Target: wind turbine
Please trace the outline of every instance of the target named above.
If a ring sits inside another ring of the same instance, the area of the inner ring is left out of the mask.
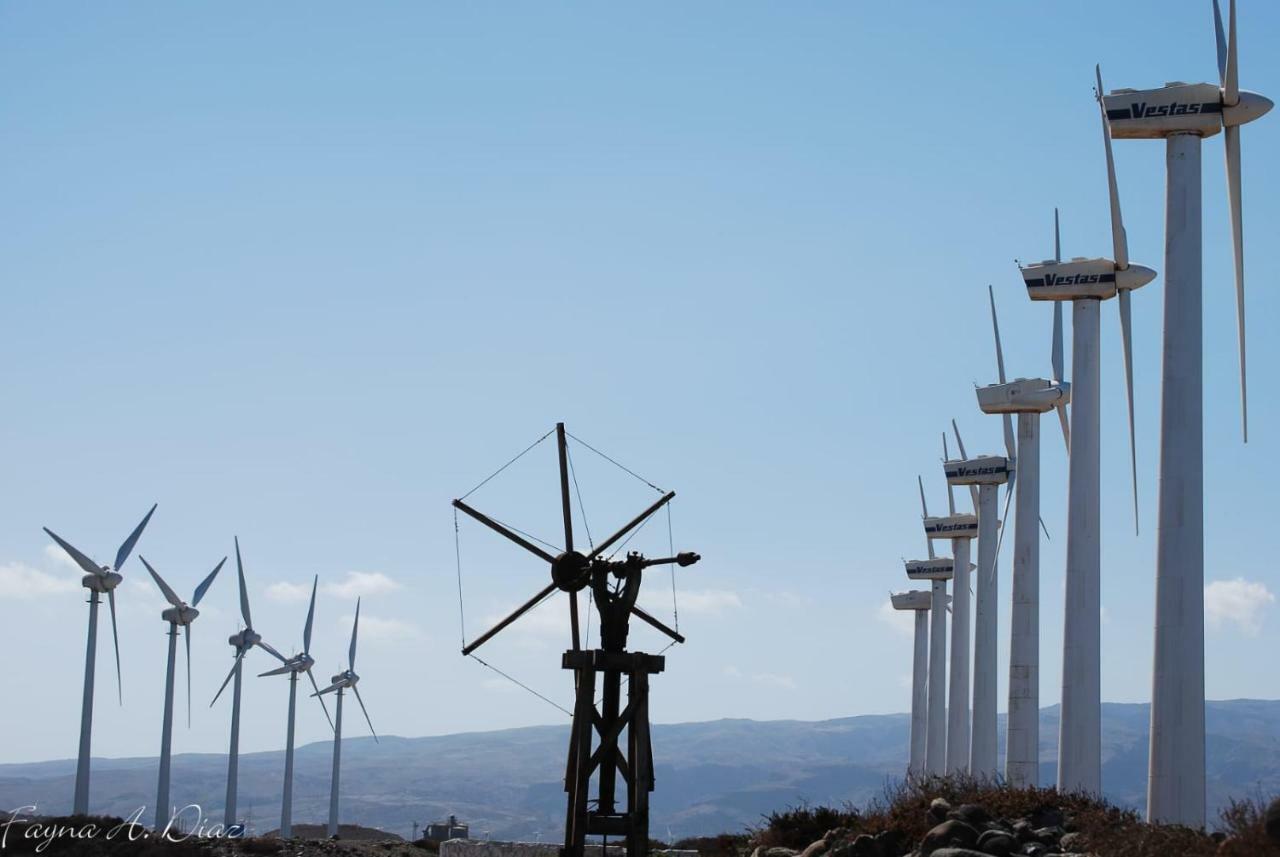
[[[927,614],[932,604],[932,594],[927,590],[911,590],[906,592],[890,594],[892,607],[897,610],[909,610],[915,612],[913,660],[909,774],[917,775],[925,773],[927,738],[927,690],[929,631]]]
[[[162,612],[162,619],[169,623],[169,641],[157,795],[155,811],[155,829],[162,830],[168,824],[170,817],[170,776],[173,698],[178,627],[182,626],[186,644],[187,670],[188,727],[190,723],[191,669],[190,652],[190,626],[200,613],[196,608],[226,561],[225,556],[196,588],[190,604],[184,602],[145,559],[140,554],[140,559],[171,606]]]
[[[970,601],[971,541],[978,536],[978,519],[976,514],[957,514],[953,487],[948,483],[949,515],[941,517],[929,517],[925,508],[924,527],[927,539],[950,540],[954,565],[951,605],[951,637],[947,716],[946,773],[968,771],[971,729],[970,708],[970,667],[971,645]],[[942,437],[945,462],[949,456],[945,432]],[[921,501],[924,508],[924,494],[921,482]]]
[[[1165,139],[1167,176],[1161,426],[1156,571],[1156,621],[1151,718],[1147,814],[1149,821],[1203,827],[1205,816],[1204,636],[1203,619],[1204,545],[1203,496],[1203,378],[1201,140],[1224,130],[1227,182],[1235,270],[1243,437],[1247,443],[1247,422],[1240,126],[1265,115],[1274,105],[1270,98],[1239,89],[1236,2],[1230,1],[1228,27],[1225,35],[1218,0],[1213,1],[1220,83],[1175,83],[1151,90],[1121,89],[1104,96],[1099,79],[1099,94],[1111,136],[1123,139]]]
[[[84,678],[81,723],[73,804],[73,814],[87,815],[90,777],[91,740],[94,684],[96,667],[97,616],[101,593],[107,593],[111,617],[117,670],[118,699],[122,703],[121,675],[114,591],[123,578],[119,572],[132,551],[155,510],[154,504],[138,525],[119,547],[113,566],[99,566],[72,545],[47,528],[42,528],[86,573],[81,582],[90,592],[89,602],[90,606]]]
[[[978,511],[978,555],[974,618],[973,706],[969,774],[980,779],[994,777],[997,772],[997,720],[996,704],[998,601],[997,551],[1000,522],[997,517],[997,493],[1000,485],[1012,480],[1013,473],[1011,459],[998,456],[980,456],[969,460],[954,420],[952,424],[961,458],[944,462],[944,471],[949,484],[970,486],[971,494],[976,492],[975,504]]]
[[[984,414],[1002,414],[1007,444],[1013,433],[1011,414],[1017,414],[1017,441],[1009,450],[1016,463],[1015,538],[1013,568],[1006,769],[1006,782],[1017,787],[1038,786],[1039,704],[1039,606],[1040,504],[1040,414],[1058,408],[1065,442],[1070,449],[1070,436],[1064,409],[1070,398],[1070,386],[1062,381],[1062,306],[1055,302],[1051,361],[1054,379],[1020,378],[1007,382],[993,290],[989,290],[999,383],[977,388],[978,405]],[[1055,211],[1055,248],[1057,244],[1057,216]],[[1008,493],[1013,494],[1013,478]]]
[[[1156,271],[1129,262],[1109,133],[1103,120],[1114,259],[1077,257],[1065,262],[1054,260],[1019,267],[1031,300],[1072,301],[1073,363],[1071,382],[1071,444],[1069,464],[1062,696],[1057,787],[1064,791],[1101,792],[1100,498],[1100,303],[1117,295],[1124,347],[1130,418],[1131,469],[1134,475],[1134,514],[1137,528],[1136,451],[1133,427],[1130,292],[1154,280]]]
[[[235,542],[241,614],[245,627],[227,640],[236,653],[232,668],[210,704],[211,708],[228,684],[234,678],[231,727],[226,794],[224,809],[224,828],[229,829],[236,825],[237,803],[239,729],[242,675],[242,659],[255,645],[284,662],[285,658],[261,638],[253,628],[240,550],[237,537]]]
[[[303,634],[303,652],[284,660],[282,666],[260,674],[259,677],[288,674],[290,683],[285,755],[285,763],[281,818],[279,837],[283,839],[292,838],[292,796],[295,734],[296,696],[298,676],[302,673],[306,673],[317,693],[319,689],[311,670],[315,662],[309,653],[318,579],[318,575],[313,578],[313,588]],[[333,728],[333,722],[329,717],[324,701],[319,699],[326,716]]]
[[[356,685],[360,678],[354,671],[356,653],[360,603],[358,598],[349,650],[348,669],[332,677],[330,686],[313,694],[317,697],[336,691],[336,707],[334,719],[334,745],[331,784],[330,806],[327,832],[330,837],[337,836],[339,824],[338,820],[342,711],[343,690],[350,688],[355,695],[376,743],[377,736]]]
[[[932,538],[926,537],[928,559],[905,561],[907,577],[912,580],[927,580],[931,582],[932,605],[928,675],[927,730],[925,769],[928,773],[940,775],[946,772],[946,744],[947,740],[946,697],[947,638],[946,633],[947,583],[954,576],[954,562],[951,557],[936,557]],[[918,476],[922,508],[925,504],[922,480]],[[928,521],[928,512],[925,506],[922,517]]]

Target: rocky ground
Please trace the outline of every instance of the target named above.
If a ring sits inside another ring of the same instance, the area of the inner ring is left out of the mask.
[[[1280,798],[1266,806],[1260,801],[1237,802],[1225,811],[1215,832],[1146,824],[1134,813],[1089,797],[1059,794],[1053,789],[1016,789],[951,779],[931,778],[905,785],[864,810],[801,807],[775,814],[746,841],[753,857],[1086,857],[1280,857]]]

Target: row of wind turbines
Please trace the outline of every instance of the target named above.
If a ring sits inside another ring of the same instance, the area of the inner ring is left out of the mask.
[[[245,626],[227,640],[234,650],[234,663],[209,706],[215,704],[230,683],[233,689],[224,820],[225,830],[241,830],[237,816],[237,800],[242,669],[245,656],[256,646],[281,663],[259,676],[289,675],[289,690],[280,837],[292,837],[292,794],[297,687],[300,675],[306,675],[334,733],[328,835],[337,835],[338,825],[343,696],[348,688],[354,693],[372,733],[377,738],[357,686],[360,677],[354,672],[361,601],[357,599],[346,669],[332,677],[330,685],[320,689],[312,671],[315,661],[310,654],[318,575],[314,579],[303,634],[303,652],[286,657],[265,641],[253,625],[238,537],[235,542],[241,617]],[[89,616],[81,722],[72,812],[78,815],[88,814],[98,614],[102,594],[106,594],[110,611],[116,664],[118,700],[123,705],[118,634],[116,624],[115,591],[124,578],[121,572],[156,509],[155,505],[122,543],[112,565],[100,565],[47,527],[44,531],[86,572],[81,582],[89,591]],[[224,556],[194,590],[190,602],[184,601],[147,560],[138,556],[170,606],[160,616],[169,626],[165,690],[154,827],[163,831],[171,821],[170,781],[177,640],[181,628],[186,650],[188,726],[191,708],[191,626],[199,615],[198,607],[227,560]],[[334,715],[331,719],[323,696],[333,693],[336,698]]]
[[[1135,530],[1139,521],[1131,326],[1131,292],[1156,279],[1156,271],[1130,262],[1112,151],[1112,139],[1165,139],[1167,176],[1161,423],[1157,527],[1155,636],[1147,814],[1150,821],[1203,827],[1205,818],[1202,263],[1200,153],[1202,139],[1223,131],[1237,299],[1243,435],[1247,443],[1240,126],[1267,113],[1273,102],[1238,86],[1236,2],[1231,0],[1226,30],[1218,3],[1213,2],[1220,82],[1216,84],[1171,83],[1157,89],[1105,91],[1098,68],[1096,96],[1102,120],[1114,258],[1061,258],[1056,211],[1054,259],[1019,267],[1031,301],[1053,301],[1052,377],[1007,380],[993,294],[989,289],[999,382],[976,389],[980,411],[1002,416],[1006,455],[969,458],[952,420],[961,458],[952,459],[943,436],[949,515],[930,517],[919,481],[929,559],[906,562],[909,579],[931,581],[931,589],[891,594],[893,608],[915,612],[910,772],[998,777],[996,715],[998,555],[1011,500],[1016,494],[1005,777],[1011,785],[1038,786],[1039,698],[1040,415],[1056,408],[1069,454],[1061,720],[1056,785],[1061,790],[1101,794],[1100,415],[1100,303],[1118,298],[1127,392]],[[1070,382],[1064,377],[1062,302],[1071,302],[1073,343]],[[956,512],[954,486],[969,486],[977,515]],[[972,637],[969,612],[970,570],[977,574]],[[933,543],[951,540],[952,557],[936,557]],[[1006,485],[1005,513],[997,518],[997,490]],[[978,539],[977,565],[970,565],[970,541]],[[951,611],[950,663],[947,658],[947,611]],[[970,701],[970,639],[974,677]]]

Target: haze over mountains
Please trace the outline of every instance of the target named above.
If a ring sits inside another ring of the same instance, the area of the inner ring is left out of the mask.
[[[740,830],[759,821],[762,814],[800,802],[861,804],[876,797],[905,770],[909,717],[903,714],[853,717],[814,722],[729,720],[654,726],[657,789],[652,804],[654,837],[667,838]],[[557,840],[565,814],[562,782],[567,725],[417,738],[343,738],[343,820],[407,835],[413,821],[428,822],[453,814],[470,823],[473,837]],[[1209,819],[1232,797],[1280,794],[1280,701],[1234,700],[1207,703]],[[1103,704],[1104,784],[1109,798],[1139,808],[1145,800],[1148,712],[1146,704]],[[42,812],[57,813],[69,810],[75,761],[0,765],[0,807],[37,804]],[[155,800],[156,759],[94,760],[91,809],[124,816]],[[240,807],[258,832],[274,829],[279,817],[283,756],[279,750],[240,756]],[[215,753],[174,756],[173,797],[175,806],[197,803],[211,822],[221,821],[226,759]],[[323,819],[327,811],[331,744],[320,741],[297,750],[294,817],[299,822]],[[1041,711],[1041,783],[1052,783],[1059,712],[1056,706]]]

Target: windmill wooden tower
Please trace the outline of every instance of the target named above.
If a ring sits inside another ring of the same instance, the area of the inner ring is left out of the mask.
[[[565,549],[556,556],[457,498],[452,506],[548,563],[551,581],[543,589],[475,640],[463,646],[462,653],[468,655],[558,590],[568,594],[572,648],[562,655],[562,668],[573,671],[576,691],[564,785],[568,796],[563,857],[583,857],[587,836],[626,838],[627,857],[642,857],[648,852],[649,794],[654,788],[648,701],[650,676],[664,671],[665,657],[626,650],[631,616],[637,617],[677,642],[684,642],[683,636],[636,605],[644,569],[660,565],[692,566],[701,556],[690,551],[663,558],[647,558],[634,551],[615,561],[607,552],[670,502],[676,492],[668,491],[628,523],[585,553],[574,548],[566,435],[563,422],[556,425]],[[599,617],[600,648],[584,650],[580,634],[577,594],[588,587]],[[622,705],[622,677],[628,677],[626,705]],[[592,777],[597,778],[595,799],[589,797]],[[626,793],[624,806],[619,799],[619,779]],[[598,705],[595,699],[598,686],[602,694]]]

